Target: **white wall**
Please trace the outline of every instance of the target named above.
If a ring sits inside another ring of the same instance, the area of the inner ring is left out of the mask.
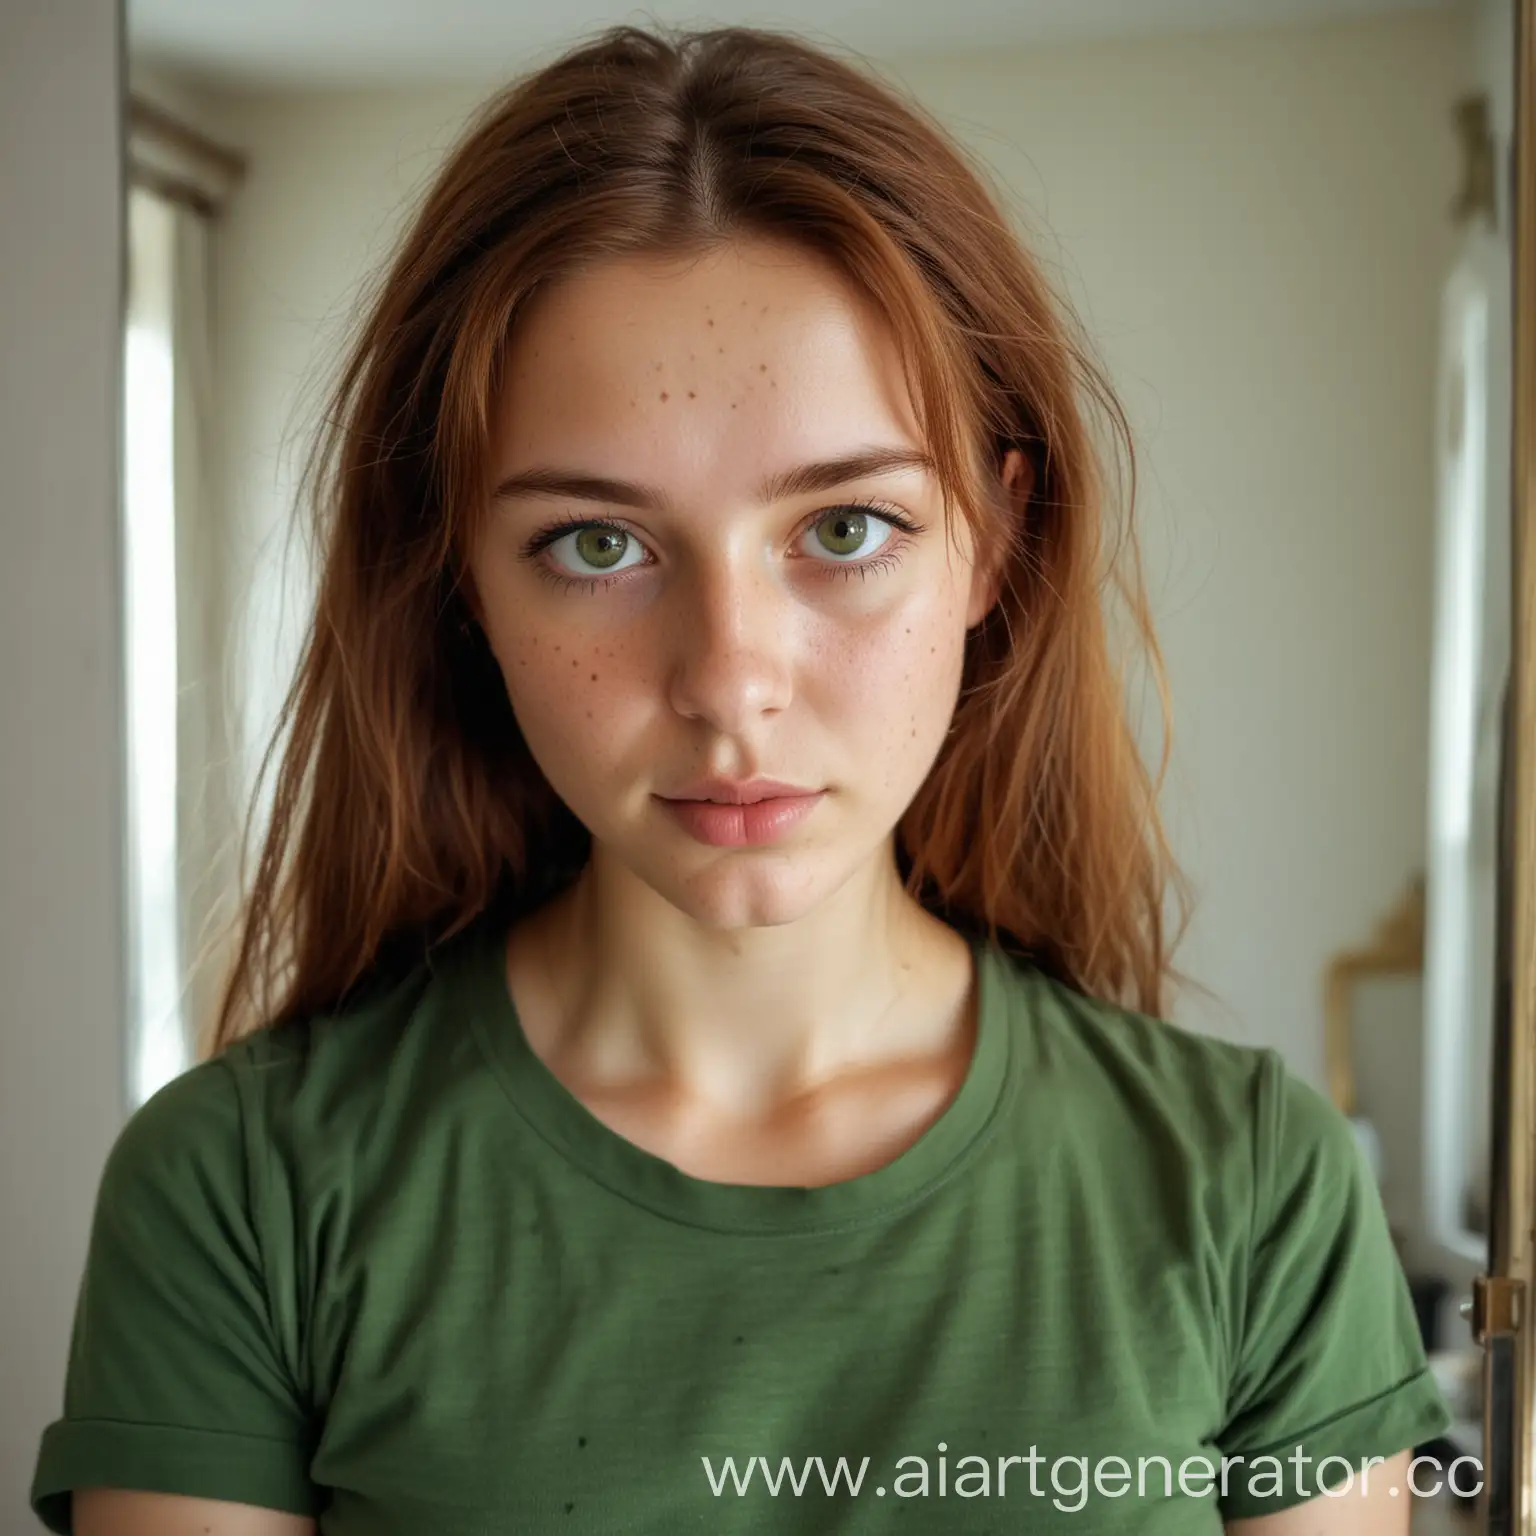
[[[1449,105],[1470,73],[1469,24],[1443,14],[1306,27],[1077,44],[899,64],[895,70],[996,169],[1100,344],[1139,434],[1141,525],[1175,700],[1175,765],[1166,803],[1174,836],[1203,899],[1181,961],[1226,1007],[1189,1000],[1181,1018],[1234,1037],[1280,1046],[1302,1074],[1321,1082],[1321,973],[1331,952],[1363,941],[1423,861],[1432,498],[1433,371],[1439,284],[1453,233],[1445,213],[1458,179]],[[285,601],[279,581],[294,474],[328,365],[357,296],[480,90],[471,88],[249,97],[220,104],[218,129],[251,156],[252,171],[221,232],[219,324],[229,499],[250,612],[244,633],[248,752],[276,708],[306,596],[300,560]]]
[[[1449,106],[1464,76],[1464,24],[1437,16],[1061,49],[1048,58],[967,60],[908,72],[924,97],[968,135],[1060,243],[1059,260],[1124,397],[1142,451],[1141,532],[1174,701],[1174,763],[1165,801],[1171,832],[1202,897],[1181,964],[1227,1004],[1221,1011],[1190,997],[1181,1016],[1204,1028],[1281,1048],[1300,1072],[1322,1083],[1320,979],[1331,952],[1364,941],[1424,858],[1433,481],[1433,383],[1439,283],[1453,234],[1444,212],[1457,183]]]
[[[0,550],[0,1139],[0,1533],[37,1530],[24,1502],[42,1427],[59,1413],[69,1324],[101,1162],[125,1112],[123,1045],[125,1029],[122,691],[116,494],[121,252],[118,7],[115,0],[73,0],[68,5],[0,4]]]

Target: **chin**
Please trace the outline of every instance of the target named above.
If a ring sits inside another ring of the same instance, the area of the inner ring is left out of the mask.
[[[639,864],[631,866],[636,875],[664,899],[705,930],[723,932],[783,926],[813,915],[855,873],[852,861],[830,859],[824,850],[794,852],[717,855],[697,870],[649,869]]]

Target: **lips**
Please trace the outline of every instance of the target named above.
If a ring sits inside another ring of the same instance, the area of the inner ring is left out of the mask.
[[[694,785],[688,797],[656,796],[658,802],[692,839],[713,847],[744,848],[776,842],[807,818],[821,802],[825,791],[809,790],[773,781],[759,780],[750,783]]]

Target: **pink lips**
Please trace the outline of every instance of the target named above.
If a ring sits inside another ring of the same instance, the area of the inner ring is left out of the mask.
[[[768,780],[742,782],[710,781],[690,786],[678,797],[655,797],[685,831],[702,843],[718,847],[742,847],[762,845],[774,841],[809,816],[824,793]]]

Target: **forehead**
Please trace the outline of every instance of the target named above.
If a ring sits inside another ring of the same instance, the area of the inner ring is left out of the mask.
[[[494,416],[493,466],[499,476],[551,465],[664,486],[680,501],[744,491],[786,465],[825,459],[871,443],[919,447],[920,435],[893,334],[866,298],[826,260],[787,246],[743,240],[685,259],[640,256],[610,259],[560,281],[536,298],[514,327]]]

